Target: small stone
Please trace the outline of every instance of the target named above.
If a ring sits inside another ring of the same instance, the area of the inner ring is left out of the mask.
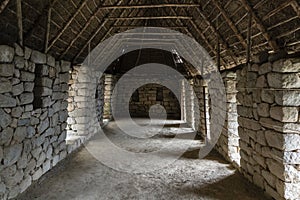
[[[5,129],[1,132],[0,137],[0,145],[5,145],[9,144],[13,136],[13,129],[9,127]]]
[[[4,128],[3,129],[7,127],[12,121],[12,119],[10,115],[6,113],[3,109],[0,109],[0,127]]]
[[[21,81],[29,82],[33,82],[35,78],[35,74],[33,73],[22,71],[21,72]]]
[[[27,61],[29,59],[32,53],[32,49],[31,49],[27,47],[25,47],[24,57]]]
[[[43,174],[42,168],[40,168],[42,167],[38,168],[38,170],[33,174],[32,179],[34,181],[39,179]]]
[[[15,107],[16,105],[16,99],[15,99],[11,97],[9,97],[5,95],[0,94],[0,107],[5,107],[3,108],[7,107],[5,108],[11,107]]]
[[[259,75],[262,75],[272,71],[272,64],[269,62],[262,64],[259,68],[259,72],[258,70]]]
[[[25,66],[25,61],[23,57],[16,56],[15,59],[14,64],[15,62],[15,67],[18,69],[23,69]]]
[[[27,134],[26,131],[27,131],[26,127],[17,127],[14,134],[14,137],[13,137],[15,141],[20,142],[22,142],[25,138]]]
[[[44,173],[48,172],[51,168],[51,162],[49,159],[47,160],[43,163],[42,169],[43,167],[43,173]]]
[[[33,93],[24,93],[20,95],[20,105],[23,105],[32,103],[34,99],[34,97]]]
[[[47,55],[47,65],[52,66],[50,67],[55,67],[55,58],[50,55]]]
[[[46,64],[47,60],[47,58],[46,54],[44,54],[38,51],[33,50],[31,56],[31,61],[37,64]]]
[[[34,87],[34,83],[32,82],[25,82],[24,85],[24,91],[27,92],[33,92]]]
[[[263,117],[267,117],[269,116],[269,112],[270,108],[269,109],[269,104],[265,103],[260,103],[262,104],[258,104],[258,108],[257,109],[258,115]]]
[[[12,87],[12,92],[14,96],[17,96],[24,92],[24,88],[23,83],[19,83],[21,84],[15,85]]]
[[[0,64],[0,76],[7,77],[12,77],[14,73],[15,68],[13,64]]]
[[[71,64],[70,62],[65,61],[61,61],[61,66],[60,64],[61,68],[61,72],[68,72],[70,70]]]
[[[24,111],[25,110],[21,107],[16,107],[12,109],[12,111],[11,116],[17,118],[21,117],[21,116]]]
[[[13,60],[15,51],[14,48],[11,47],[6,45],[0,45],[0,62],[3,63],[11,63]]]
[[[15,52],[17,56],[24,56],[24,51],[21,46],[16,43],[14,44],[15,50]]]
[[[38,127],[37,128],[38,133],[41,134],[49,127],[49,119],[48,118],[46,119],[40,123]]]
[[[34,127],[30,126],[28,127],[27,128],[27,138],[31,138],[35,135],[36,131]]]
[[[60,83],[68,83],[70,77],[69,73],[64,73],[59,75]]]
[[[12,85],[11,81],[10,81],[7,79],[0,79],[0,93],[4,93],[11,92],[12,90]]]
[[[22,145],[20,144],[14,144],[16,145],[12,145],[8,147],[4,148],[4,161],[3,159],[4,166],[10,166],[17,162],[21,155],[22,149]]]

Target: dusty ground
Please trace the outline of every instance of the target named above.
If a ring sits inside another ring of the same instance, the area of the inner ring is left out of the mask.
[[[146,140],[134,139],[125,135],[119,130],[114,122],[110,123],[105,129],[106,135],[116,144],[124,149],[134,152],[150,152],[158,149],[167,142],[170,142],[175,134],[181,134],[184,136],[172,142],[169,152],[173,148],[179,148],[188,147],[188,151],[173,163],[163,168],[151,172],[131,173],[119,172],[105,166],[91,155],[85,148],[83,148],[58,165],[30,188],[22,195],[17,199],[28,200],[36,199],[47,200],[86,200],[137,199],[142,200],[147,199],[151,200],[160,199],[168,200],[169,199],[226,200],[264,200],[268,198],[264,196],[262,191],[251,184],[246,180],[218,155],[217,153],[213,152],[204,159],[198,159],[199,148],[203,145],[200,140],[192,140],[187,137],[191,131],[188,127],[179,129],[177,123],[173,121],[156,136]],[[155,131],[155,125],[154,128],[149,127],[150,131]],[[93,141],[87,145],[96,145]],[[146,121],[140,120],[139,125]],[[165,154],[161,159],[164,159]]]

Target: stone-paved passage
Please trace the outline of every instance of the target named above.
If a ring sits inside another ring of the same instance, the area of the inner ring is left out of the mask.
[[[20,196],[16,199],[29,200],[37,199],[46,200],[89,200],[136,199],[140,200],[147,199],[153,200],[158,199],[168,200],[183,199],[227,200],[264,200],[268,199],[261,190],[251,184],[245,179],[230,165],[221,158],[216,152],[212,152],[204,159],[198,159],[198,152],[201,145],[200,140],[192,140],[182,137],[182,139],[177,139],[174,144],[174,148],[181,148],[177,145],[189,145],[188,151],[172,164],[162,169],[151,172],[132,174],[117,171],[105,166],[95,158],[84,148],[75,153],[57,166],[26,191],[23,195]],[[173,125],[166,126],[160,134],[143,142],[138,139],[131,138],[121,133],[114,122],[109,123],[105,128],[106,135],[116,144],[131,151],[140,152],[148,152],[157,149],[164,143],[171,140],[175,133],[180,133],[189,132],[189,128],[175,128],[178,121]],[[138,123],[147,123],[147,120],[138,120]],[[175,121],[167,121],[172,125]],[[96,143],[91,142],[87,145],[93,145]]]

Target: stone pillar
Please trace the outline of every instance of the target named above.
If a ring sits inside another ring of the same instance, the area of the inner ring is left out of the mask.
[[[237,93],[236,86],[236,72],[226,72],[222,74],[222,75],[226,93],[226,108],[224,108],[226,112],[226,116],[224,126],[218,142],[216,148],[221,155],[229,161],[232,162],[237,168],[240,164],[239,139],[238,130],[238,126],[237,101],[236,97]]]
[[[112,120],[112,96],[114,87],[115,77],[113,75],[109,74],[105,74],[104,77],[104,82],[105,86],[104,91],[104,114],[103,118],[108,120]]]
[[[92,70],[85,66],[74,66],[72,73],[72,78],[69,83],[69,101],[68,109],[69,113],[67,138],[68,144],[74,144],[70,148],[71,152],[99,131],[100,125],[97,116],[97,110],[95,94],[96,94],[97,83],[100,76],[99,73]]]
[[[263,189],[275,199],[288,199],[293,200],[300,199],[300,171],[299,167],[300,161],[300,124],[299,117],[300,95],[300,58],[284,59],[276,61],[272,63],[268,62],[260,64],[255,64],[248,68],[246,67],[238,71],[238,99],[241,104],[238,108],[239,120],[239,129],[241,153],[241,168],[244,175],[251,181]]]

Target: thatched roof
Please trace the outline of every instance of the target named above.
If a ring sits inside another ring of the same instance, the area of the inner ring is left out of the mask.
[[[51,54],[58,59],[63,59],[78,63],[82,62],[87,55],[88,51],[105,39],[117,33],[133,28],[146,26],[165,27],[179,31],[195,38],[215,59],[219,56],[220,64],[229,67],[246,62],[249,37],[251,38],[251,55],[263,51],[276,52],[283,49],[289,52],[295,52],[300,50],[300,13],[299,0],[209,0],[203,1],[197,0],[149,0],[105,0],[101,1],[91,0],[22,0],[22,14],[24,45]],[[0,43],[15,43],[18,39],[17,0],[0,0]]]

